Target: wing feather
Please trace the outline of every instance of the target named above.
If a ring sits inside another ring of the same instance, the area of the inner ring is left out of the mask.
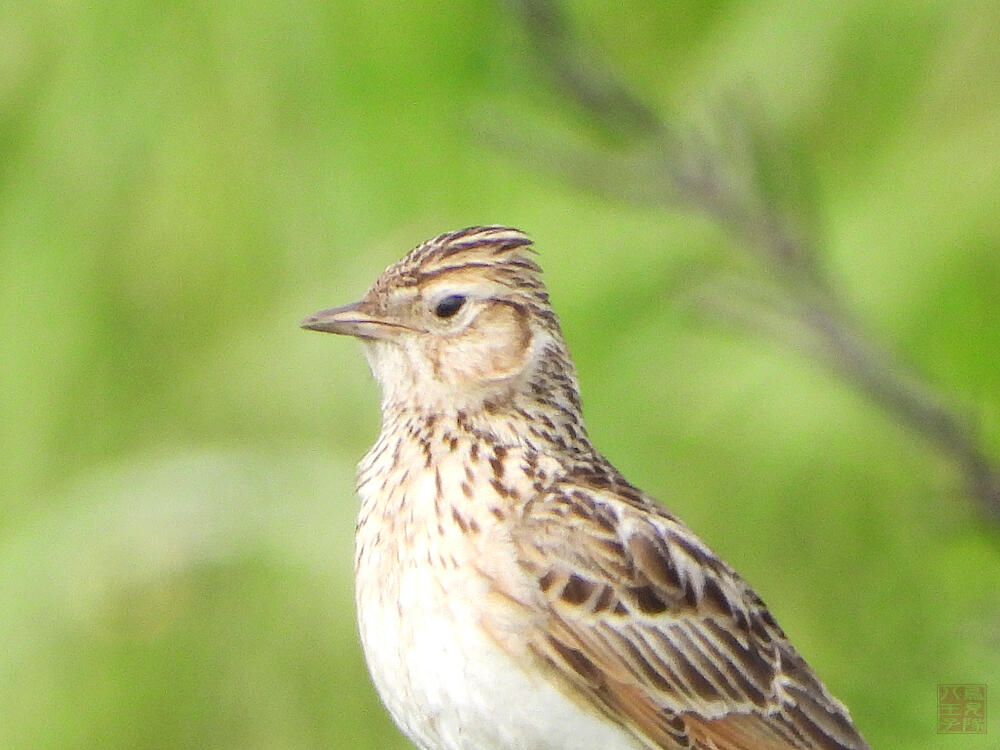
[[[577,483],[556,487],[525,505],[510,534],[525,573],[536,582],[535,600],[524,604],[542,611],[526,634],[537,664],[557,676],[567,693],[624,725],[651,748],[706,750],[869,750],[842,704],[831,696],[789,642],[764,605],[745,582],[684,525],[652,501],[627,487],[585,487]]]

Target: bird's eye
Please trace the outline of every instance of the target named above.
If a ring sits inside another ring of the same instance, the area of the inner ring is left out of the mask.
[[[462,307],[466,300],[465,295],[448,295],[440,300],[434,310],[435,315],[441,318],[449,318],[455,315]]]

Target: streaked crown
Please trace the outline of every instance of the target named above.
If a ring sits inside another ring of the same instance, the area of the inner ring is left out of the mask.
[[[370,293],[388,295],[395,289],[439,286],[435,282],[473,282],[478,278],[509,289],[511,298],[515,297],[541,311],[549,307],[548,293],[540,277],[541,267],[527,254],[536,252],[531,248],[533,242],[525,233],[517,229],[494,225],[470,227],[442,234],[417,246],[398,262],[388,267],[375,282]]]

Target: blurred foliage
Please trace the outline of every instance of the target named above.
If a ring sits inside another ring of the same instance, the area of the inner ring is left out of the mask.
[[[687,295],[695,282],[733,262],[731,240],[703,219],[589,194],[476,137],[483,117],[524,118],[601,143],[536,70],[530,43],[506,8],[492,3],[191,2],[8,3],[0,17],[0,578],[0,748],[404,748],[365,676],[354,630],[350,582],[353,466],[377,431],[377,395],[355,344],[297,331],[303,314],[357,297],[383,267],[426,236],[473,223],[510,223],[534,234],[579,369],[592,437],[627,475],[677,511],[755,585],[806,657],[848,706],[874,747],[945,748],[955,744],[935,734],[935,683],[985,683],[1000,692],[1000,569],[996,531],[983,525],[948,464],[864,399],[800,356],[693,314]],[[614,10],[590,0],[572,5],[572,25],[657,107],[696,120],[724,100],[750,101],[774,126],[785,157],[802,160],[827,266],[857,314],[971,416],[994,456],[1000,455],[1000,212],[1000,6],[982,2],[782,3],[631,2]]]

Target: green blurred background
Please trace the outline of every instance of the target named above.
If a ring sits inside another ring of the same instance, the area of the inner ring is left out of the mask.
[[[356,641],[351,594],[354,466],[378,431],[377,394],[356,343],[302,332],[297,320],[316,309],[357,299],[383,267],[428,236],[469,224],[501,222],[532,232],[577,363],[591,435],[630,479],[667,502],[749,579],[876,748],[984,748],[987,738],[936,735],[936,683],[986,683],[1000,712],[1000,569],[996,530],[983,525],[951,465],[857,393],[799,354],[698,315],[682,302],[689,279],[725,265],[738,248],[703,218],[594,196],[475,135],[494,116],[561,129],[568,119],[509,10],[490,1],[387,3],[154,0],[125,3],[4,3],[0,29],[0,748],[406,748],[373,695]],[[631,1],[613,8],[588,0],[570,9],[575,29],[658,108],[689,114],[732,94],[754,101],[813,175],[825,261],[857,316],[973,418],[994,457],[1000,453],[1000,4],[984,2],[707,3]]]

